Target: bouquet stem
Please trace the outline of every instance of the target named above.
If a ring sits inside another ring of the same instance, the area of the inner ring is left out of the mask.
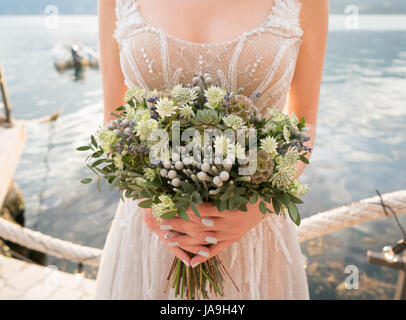
[[[167,278],[168,282],[174,290],[174,294],[175,298],[179,296],[182,300],[184,295],[190,300],[200,299],[200,296],[208,300],[209,296],[208,288],[212,294],[213,290],[215,295],[224,296],[224,273],[228,275],[232,281],[232,279],[218,257],[216,256],[202,263],[197,268],[188,267],[179,259],[175,256]],[[234,286],[238,289],[233,280]]]

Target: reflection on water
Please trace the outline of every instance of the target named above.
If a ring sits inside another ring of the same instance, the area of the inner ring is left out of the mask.
[[[26,225],[42,232],[90,246],[102,247],[119,198],[117,192],[99,194],[95,186],[82,185],[79,180],[90,172],[83,164],[83,155],[75,151],[76,147],[86,142],[90,133],[94,132],[102,119],[101,89],[100,74],[97,70],[86,70],[83,79],[73,82],[74,73],[68,71],[60,75],[54,70],[51,59],[51,49],[57,43],[78,38],[87,45],[97,48],[97,17],[61,17],[59,30],[46,30],[41,17],[1,17],[0,22],[0,58],[5,70],[15,117],[29,119],[46,116],[63,107],[64,111],[51,131],[47,124],[29,124],[27,143],[16,174],[16,181],[23,191],[26,201]],[[406,119],[406,28],[398,27],[405,18],[388,20],[383,16],[384,20],[370,19],[377,26],[368,30],[343,30],[338,19],[333,20],[337,27],[330,33],[325,71],[319,109],[317,139],[310,166],[304,172],[303,181],[311,185],[312,190],[305,198],[305,203],[301,209],[305,216],[356,200],[374,196],[376,187],[383,193],[405,188],[406,176],[406,138],[404,134]],[[370,223],[309,242],[303,248],[309,259],[308,271],[312,298],[391,298],[397,274],[366,263],[366,249],[380,250],[384,245],[395,243],[401,236],[392,220]],[[342,283],[345,278],[344,265],[356,264],[360,270],[360,291],[353,292],[343,289]],[[49,262],[73,272],[75,266],[50,257]],[[392,22],[393,29],[385,25],[386,32],[380,26],[385,19]]]

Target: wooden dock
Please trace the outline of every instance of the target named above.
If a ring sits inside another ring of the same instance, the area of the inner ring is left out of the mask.
[[[24,122],[20,121],[14,121],[13,125],[9,127],[8,125],[0,125],[0,208],[2,205],[5,197],[7,193],[9,187],[13,179],[14,173],[16,169],[24,147],[26,139],[26,134]]]
[[[14,300],[18,299],[23,300],[86,300],[93,299],[96,286],[95,280],[84,278],[78,274],[72,274],[60,271],[51,266],[45,267],[25,262],[17,259],[0,256],[0,300]]]

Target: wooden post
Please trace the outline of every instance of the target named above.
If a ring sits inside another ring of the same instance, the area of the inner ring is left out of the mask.
[[[396,289],[395,296],[395,300],[406,300],[406,268],[399,272],[399,275]],[[405,261],[406,254],[403,255]]]
[[[7,123],[11,123],[12,121],[11,110],[11,106],[9,98],[8,93],[6,82],[4,75],[3,69],[1,63],[0,66],[0,85],[2,96],[3,101],[5,110],[5,114],[6,118],[5,120]]]
[[[368,251],[367,256],[368,262],[378,265],[387,267],[393,269],[399,270],[399,275],[395,294],[394,299],[397,300],[406,300],[406,264],[405,255],[398,261],[391,262],[386,259],[385,258],[384,254],[370,251]]]

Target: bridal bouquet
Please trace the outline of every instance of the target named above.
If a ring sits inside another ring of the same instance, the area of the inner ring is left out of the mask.
[[[87,165],[96,175],[97,185],[100,191],[103,178],[111,185],[111,189],[119,188],[125,197],[136,200],[144,199],[137,204],[143,208],[152,208],[152,213],[158,220],[169,219],[178,216],[188,221],[188,210],[199,216],[198,205],[208,201],[220,211],[247,211],[247,204],[258,204],[261,213],[288,214],[295,224],[300,225],[300,217],[296,204],[303,202],[299,199],[309,188],[295,179],[298,160],[307,163],[306,154],[311,151],[305,144],[310,138],[303,118],[299,120],[294,114],[289,116],[275,109],[271,109],[269,117],[263,118],[255,106],[255,100],[243,95],[241,91],[231,92],[213,84],[210,76],[207,72],[202,76],[194,76],[192,85],[177,85],[168,92],[151,91],[147,93],[142,89],[131,89],[124,95],[125,104],[117,109],[116,119],[99,129],[88,145],[79,147],[78,151],[92,151],[86,159]],[[208,289],[222,296],[225,269],[218,257],[214,257],[194,268],[184,265],[182,261],[175,257],[168,276],[168,283],[174,290],[175,296],[186,297],[190,299],[208,298]],[[93,179],[85,178],[82,183],[90,183]]]

